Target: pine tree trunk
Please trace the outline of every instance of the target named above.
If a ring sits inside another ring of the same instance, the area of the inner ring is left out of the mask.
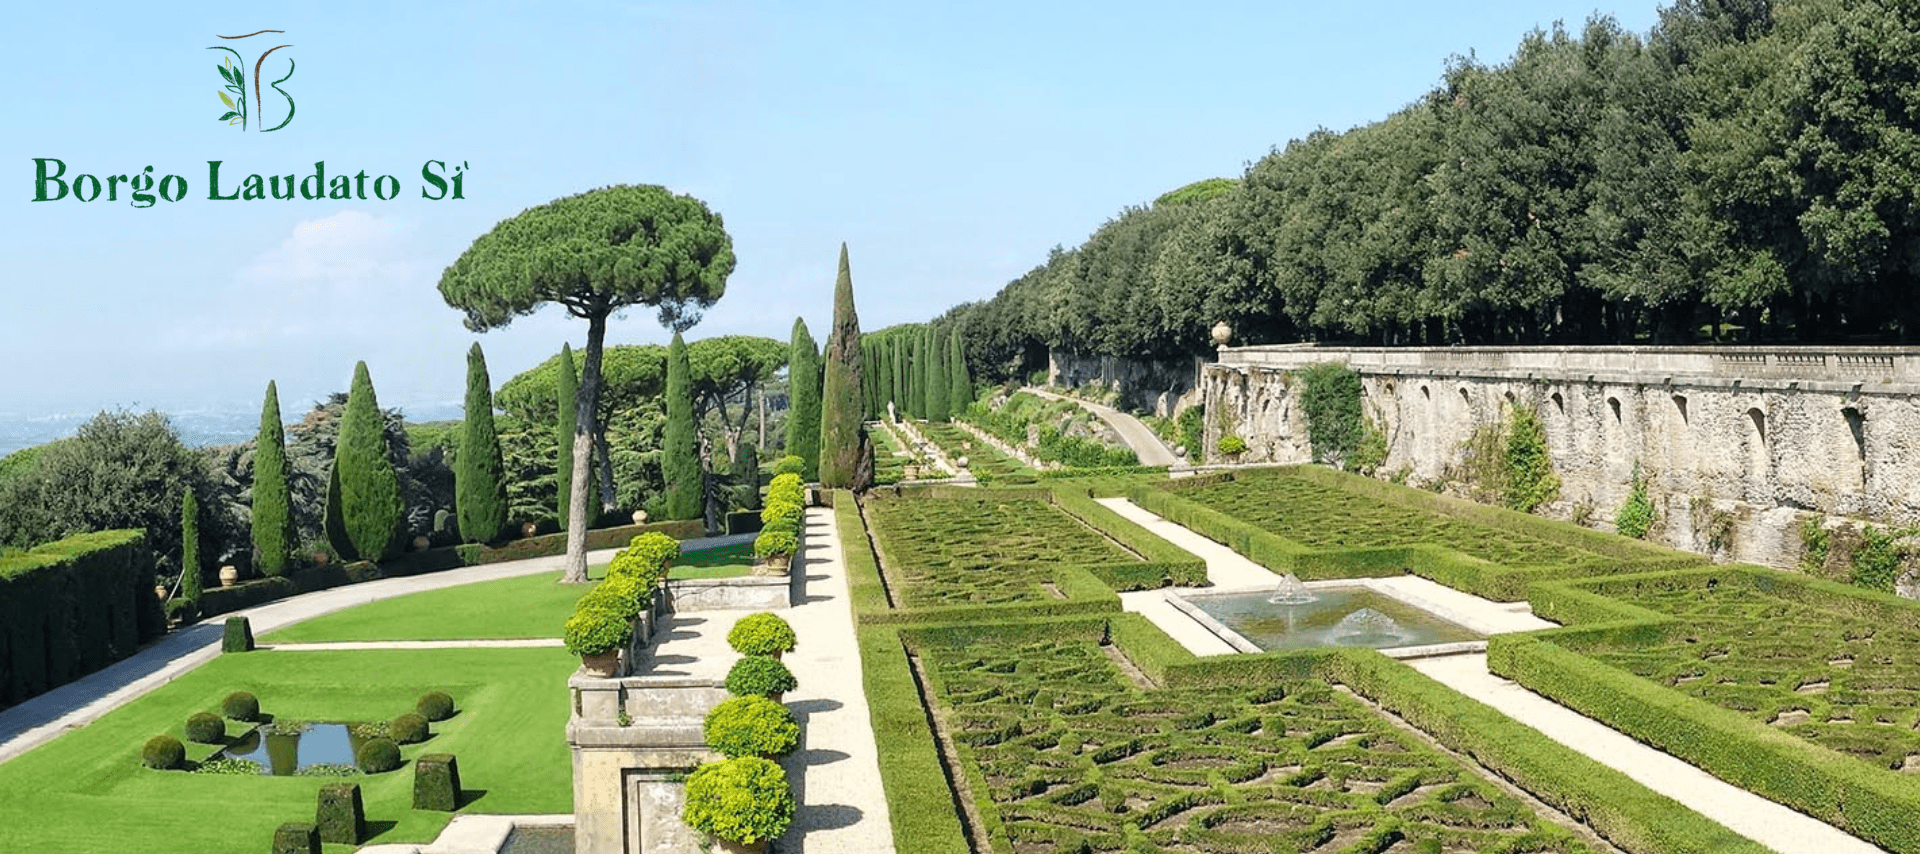
[[[592,482],[591,459],[592,455],[595,414],[601,383],[601,364],[606,328],[606,312],[597,312],[589,318],[589,330],[583,373],[577,396],[573,472],[570,495],[566,563],[561,583],[584,583],[587,579],[586,541],[588,530],[588,503]]]

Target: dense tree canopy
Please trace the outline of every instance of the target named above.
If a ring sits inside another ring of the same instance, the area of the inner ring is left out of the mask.
[[[959,306],[931,322],[939,331],[961,330],[974,376],[1003,381],[1042,367],[1049,348],[1116,357],[1165,358],[1207,353],[1208,326],[1225,319],[1241,344],[1316,341],[1376,344],[1680,343],[1702,340],[1841,342],[1911,340],[1920,329],[1920,303],[1908,296],[1920,275],[1920,20],[1920,6],[1887,0],[1680,0],[1644,35],[1627,32],[1609,17],[1530,33],[1503,64],[1456,57],[1433,90],[1390,117],[1342,132],[1320,130],[1260,157],[1239,178],[1202,180],[1121,212],[1075,248],[1061,248],[987,301]]]

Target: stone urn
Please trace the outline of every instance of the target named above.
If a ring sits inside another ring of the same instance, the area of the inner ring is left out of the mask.
[[[430,539],[426,536],[416,536],[413,541],[413,546],[416,551],[424,551],[428,549],[430,545]]]
[[[716,837],[711,850],[725,854],[767,854],[770,840],[763,840],[753,843],[743,843],[730,840],[720,839]]]
[[[1183,458],[1187,456],[1187,448],[1183,445],[1174,447],[1173,452],[1175,456]]]
[[[1231,327],[1223,320],[1215,322],[1210,331],[1211,340],[1217,348],[1224,346],[1231,340],[1232,334]]]
[[[523,537],[530,538],[534,536],[538,533],[538,524],[533,522],[523,523],[522,530]]]
[[[633,524],[638,525],[645,524],[648,518],[647,512],[643,510],[636,510],[631,516]]]
[[[619,650],[613,649],[602,653],[581,656],[582,664],[582,670],[587,676],[595,678],[612,678],[618,670]]]
[[[755,575],[770,576],[779,576],[789,574],[791,555],[771,554],[764,557],[755,570]]]
[[[222,587],[233,587],[239,581],[239,573],[236,567],[231,565],[226,565],[219,568],[218,577]]]
[[[961,456],[955,461],[957,466],[962,469],[969,468],[970,464],[969,458],[965,456]]]
[[[154,589],[157,599],[164,603],[169,598],[168,593],[168,588],[164,585],[157,584]]]

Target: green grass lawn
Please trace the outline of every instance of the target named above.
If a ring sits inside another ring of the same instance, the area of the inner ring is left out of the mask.
[[[151,854],[257,854],[268,849],[274,828],[284,822],[313,820],[318,789],[332,778],[206,775],[141,768],[139,748],[148,737],[166,732],[184,740],[184,720],[195,711],[216,711],[227,692],[246,689],[259,696],[264,713],[299,720],[377,720],[412,710],[420,693],[443,689],[455,699],[458,715],[434,726],[435,735],[423,744],[402,746],[404,765],[393,773],[347,778],[360,783],[373,842],[425,842],[437,835],[452,815],[411,809],[412,761],[424,753],[455,753],[468,799],[463,813],[564,813],[572,811],[570,761],[563,728],[568,714],[565,680],[578,662],[561,649],[325,652],[259,652],[222,656],[91,723],[0,766],[0,850],[49,854],[139,850]],[[188,759],[204,760],[215,748],[188,743]],[[328,854],[350,852],[351,846],[328,845]]]
[[[559,574],[549,572],[416,593],[371,603],[298,623],[263,635],[262,643],[295,643],[335,641],[497,639],[558,638],[567,617],[591,584],[559,584]],[[752,565],[750,544],[684,553],[669,573],[672,579],[710,579],[747,575]],[[590,578],[604,577],[605,563],[589,567]]]

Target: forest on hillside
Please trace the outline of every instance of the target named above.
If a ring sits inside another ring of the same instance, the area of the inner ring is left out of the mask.
[[[987,300],[957,306],[932,322],[941,330],[960,329],[975,376],[1002,381],[1044,366],[1048,348],[1126,358],[1168,358],[1209,352],[1207,328],[1224,319],[1238,344],[1313,341],[1382,345],[1682,343],[1705,341],[1831,343],[1911,342],[1920,330],[1920,206],[1920,4],[1899,0],[1680,0],[1644,35],[1626,31],[1610,18],[1530,33],[1502,65],[1456,56],[1433,91],[1379,121],[1342,132],[1320,130],[1257,159],[1238,179],[1211,179],[1122,211],[1075,248],[1060,248]]]

